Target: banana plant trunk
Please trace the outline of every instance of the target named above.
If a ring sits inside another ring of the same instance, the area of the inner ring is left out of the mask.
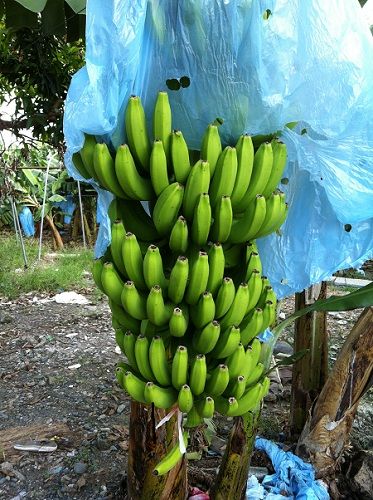
[[[220,467],[218,475],[210,493],[211,500],[240,500],[245,498],[246,487],[251,459],[260,416],[260,405],[254,410],[240,417],[236,417],[234,423]]]
[[[177,441],[178,437],[176,417],[172,417],[167,423],[156,429],[156,425],[165,417],[166,412],[156,408],[152,405],[144,405],[135,401],[131,401],[127,481],[127,500],[167,500],[176,499],[184,500],[187,496],[187,462],[185,457],[167,474],[160,476],[155,476],[152,471],[161,459],[174,445]]]
[[[64,245],[60,234],[54,222],[52,217],[48,215],[45,215],[45,218],[52,232],[54,240],[56,244],[57,249],[60,250],[64,248]]]
[[[368,307],[363,311],[346,340],[338,356],[334,366],[323,388],[319,397],[311,409],[306,424],[298,441],[297,450],[298,455],[312,462],[319,478],[324,478],[335,475],[344,452],[349,443],[349,437],[358,405],[362,397],[373,384],[373,307]]]

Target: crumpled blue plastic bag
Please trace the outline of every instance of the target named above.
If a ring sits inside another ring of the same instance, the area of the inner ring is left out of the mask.
[[[251,500],[265,498],[271,500],[283,498],[285,497],[279,493],[283,492],[287,494],[286,498],[293,498],[297,500],[329,500],[329,495],[326,489],[320,481],[315,480],[314,470],[312,465],[304,461],[292,453],[284,451],[274,443],[266,439],[257,437],[255,441],[255,448],[265,452],[270,459],[275,470],[274,474],[265,476],[262,481],[262,488],[254,481],[248,481],[248,485],[246,493],[247,498]]]
[[[286,129],[282,137],[289,149],[289,160],[285,175],[290,182],[282,187],[287,195],[290,207],[288,219],[280,235],[272,235],[259,241],[264,269],[279,296],[283,297],[328,277],[338,269],[359,266],[373,254],[373,73],[370,68],[373,57],[373,40],[358,3],[349,1],[290,0],[114,0],[110,2],[87,0],[86,66],[73,77],[66,101],[64,127],[67,145],[66,162],[69,172],[81,180],[71,162],[72,153],[79,150],[83,143],[83,132],[102,136],[116,146],[124,140],[124,109],[130,94],[140,94],[151,126],[152,109],[158,90],[167,90],[166,80],[188,76],[191,86],[169,93],[173,116],[173,127],[182,129],[190,148],[199,148],[204,128],[217,117],[224,118],[224,123],[220,130],[225,142],[232,144],[241,133],[261,134],[283,129],[286,123],[301,120],[303,125],[294,131]],[[110,228],[107,219],[101,222],[95,255],[101,255],[110,241]],[[99,211],[105,214],[111,197],[99,189]],[[268,19],[262,18],[265,11],[270,13]]]
[[[59,202],[54,202],[53,205],[61,209],[64,215],[64,224],[70,224],[72,216],[76,207],[76,205],[74,201],[73,200],[73,196],[71,195],[67,195],[65,200],[63,200]]]
[[[35,228],[33,215],[29,207],[25,206],[24,206],[18,215],[21,227],[26,237],[31,237],[35,235]]]

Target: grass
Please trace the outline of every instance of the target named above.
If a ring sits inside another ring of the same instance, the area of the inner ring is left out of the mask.
[[[25,240],[26,251],[29,267],[25,269],[20,245],[17,241],[14,234],[8,235],[0,235],[0,295],[9,299],[14,299],[25,293],[32,292],[57,292],[65,290],[75,290],[87,287],[91,283],[84,273],[91,270],[93,255],[92,249],[84,250],[78,247],[68,249],[58,253],[54,259],[47,259],[46,254],[53,252],[52,248],[45,244],[42,254],[42,259],[38,262],[38,240],[31,238]],[[67,256],[72,254],[75,256]]]

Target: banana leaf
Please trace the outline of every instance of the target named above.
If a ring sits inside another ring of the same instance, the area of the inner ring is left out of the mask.
[[[279,334],[296,319],[310,312],[317,311],[343,311],[373,306],[373,283],[371,283],[350,293],[342,296],[332,296],[326,299],[321,299],[308,306],[297,311],[292,314],[278,325],[274,327],[272,331],[274,338],[278,338]]]

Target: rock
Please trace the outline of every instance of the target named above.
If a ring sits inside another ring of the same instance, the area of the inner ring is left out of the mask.
[[[250,467],[249,472],[249,478],[251,475],[255,475],[257,477],[258,481],[262,481],[262,480],[269,472],[269,470],[265,467],[256,467],[252,466],[254,467]]]
[[[371,495],[373,491],[373,451],[361,451],[355,462],[353,466],[354,472],[353,481],[353,485],[356,492],[360,495],[362,499],[372,499]]]
[[[280,353],[288,355],[292,355],[293,353],[293,347],[291,346],[286,342],[282,341],[278,341],[275,345],[274,347],[273,354],[276,355]]]
[[[82,474],[86,472],[87,468],[87,464],[83,462],[76,462],[74,466],[74,472],[77,474]]]
[[[111,445],[110,444],[107,440],[100,437],[97,437],[96,441],[96,445],[97,449],[101,451],[105,451],[109,449]]]
[[[52,467],[49,472],[52,475],[57,475],[63,472],[64,471],[64,467],[62,466],[54,466],[56,467]]]
[[[8,324],[13,322],[13,318],[10,315],[6,314],[0,314],[0,324]]]
[[[125,410],[126,406],[125,404],[120,404],[117,408],[116,412],[119,414],[120,414]]]

